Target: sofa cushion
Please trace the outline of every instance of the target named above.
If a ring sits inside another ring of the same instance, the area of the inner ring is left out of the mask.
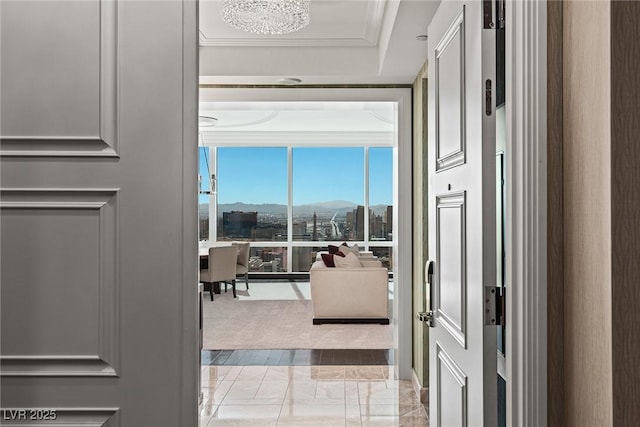
[[[354,253],[350,252],[343,257],[335,257],[334,259],[335,267],[340,268],[363,268],[357,256]]]
[[[343,243],[340,247],[339,245],[339,250],[346,254],[346,253],[350,252],[355,254],[357,256],[361,255],[360,254],[358,245],[356,244],[350,247],[345,243]]]
[[[336,252],[335,254],[325,253],[321,253],[322,260],[327,267],[336,267],[334,257],[338,258],[337,259],[343,258],[346,256],[341,252]]]

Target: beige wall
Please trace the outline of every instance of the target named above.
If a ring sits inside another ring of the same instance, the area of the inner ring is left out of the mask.
[[[413,198],[413,223],[414,229],[413,252],[413,312],[423,311],[425,298],[424,291],[424,265],[427,258],[427,229],[426,225],[427,215],[427,194],[426,169],[427,149],[426,126],[427,122],[426,99],[427,90],[426,86],[427,69],[425,64],[419,73],[413,85]],[[425,323],[417,321],[414,315],[413,326],[413,367],[417,377],[423,387],[428,387],[428,328]]]
[[[565,265],[564,310],[564,369],[566,426],[612,426],[611,319],[611,202],[610,69],[610,3],[603,1],[569,1],[564,3],[563,30],[563,104],[564,228]]]
[[[636,426],[640,417],[640,203],[640,30],[640,5],[637,1],[566,1],[562,3],[562,23],[561,70],[550,65],[550,87],[558,85],[557,74],[561,73],[562,99],[560,105],[550,97],[549,167],[561,167],[561,181],[557,180],[558,172],[549,171],[549,209],[557,207],[558,193],[562,201],[561,222],[550,213],[550,230],[560,230],[563,240],[550,239],[550,260],[554,252],[561,254],[563,262],[550,262],[549,353],[549,426]],[[556,45],[549,57],[551,64],[559,53]],[[550,19],[550,38],[554,30],[554,20]],[[563,325],[562,331],[555,331],[553,325]],[[560,142],[556,131],[559,126],[562,130]],[[559,192],[555,184],[562,185]]]

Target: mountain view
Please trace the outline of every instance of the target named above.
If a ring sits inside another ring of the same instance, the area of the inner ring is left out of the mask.
[[[340,216],[345,216],[347,212],[350,212],[357,208],[357,204],[347,201],[338,200],[334,201],[320,202],[317,203],[294,206],[294,212],[296,216],[312,216],[315,212],[319,216],[331,216],[336,213]],[[277,204],[250,204],[239,202],[227,204],[218,204],[218,215],[221,216],[223,212],[230,212],[234,211],[243,212],[257,212],[261,214],[278,215],[287,215],[287,205]],[[388,206],[382,204],[369,207],[377,215],[383,215]],[[200,217],[208,217],[208,204],[200,204],[199,208],[200,212]]]

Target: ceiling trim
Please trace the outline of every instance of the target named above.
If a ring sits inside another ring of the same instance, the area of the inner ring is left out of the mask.
[[[312,38],[314,39],[302,38],[274,39],[258,38],[207,38],[201,30],[200,32],[200,46],[211,47],[372,47],[376,45],[377,39],[373,42],[364,37],[360,38]]]
[[[275,146],[300,145],[345,146],[393,146],[394,132],[336,131],[306,131],[302,132],[280,131],[203,131],[201,133],[201,140],[204,145],[211,146],[234,145],[257,146],[264,145]]]
[[[291,85],[275,84],[223,84],[199,83],[199,89],[289,89],[346,89],[400,89],[413,88],[413,83],[407,83],[393,84],[389,83],[379,84],[300,84],[292,86]]]
[[[378,43],[385,11],[386,1],[388,0],[376,0],[368,2],[365,32],[365,39],[371,43],[371,46],[376,46]]]

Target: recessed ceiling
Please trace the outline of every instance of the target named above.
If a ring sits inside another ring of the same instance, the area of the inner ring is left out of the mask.
[[[277,146],[289,144],[333,146],[350,145],[392,146],[396,117],[395,104],[391,102],[200,102],[200,116],[216,117],[216,126],[200,127],[201,144],[218,146],[231,145],[258,145]]]
[[[226,46],[247,47],[254,46],[273,47],[318,46],[327,47],[350,46],[375,46],[379,35],[384,9],[385,0],[359,1],[332,1],[312,0],[310,4],[310,12],[311,20],[308,26],[297,32],[280,35],[259,35],[246,32],[236,29],[225,23],[221,18],[222,1],[207,1],[201,2],[200,13],[200,46]]]
[[[204,84],[277,84],[280,79],[287,77],[301,78],[303,84],[353,84],[412,83],[426,58],[426,43],[416,40],[417,35],[426,33],[427,27],[440,0],[311,0],[311,20],[309,25],[298,32],[282,35],[256,35],[235,29],[223,21],[220,14],[222,0],[200,0],[200,81]]]

